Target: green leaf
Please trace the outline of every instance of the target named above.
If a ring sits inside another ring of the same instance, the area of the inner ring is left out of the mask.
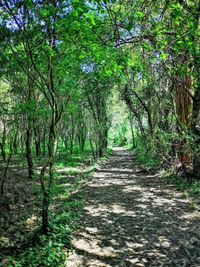
[[[163,52],[162,51],[160,55],[161,59],[163,59],[163,60],[167,59],[167,54]]]
[[[142,12],[139,11],[135,13],[135,17],[138,18],[142,18],[146,15]]]

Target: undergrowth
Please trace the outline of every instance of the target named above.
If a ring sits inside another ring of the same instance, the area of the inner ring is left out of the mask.
[[[135,149],[136,155],[136,160],[139,164],[141,166],[146,169],[154,171],[154,170],[158,170],[161,166],[161,162],[157,156],[152,151],[148,151],[148,152],[140,147]]]
[[[200,203],[200,181],[196,180],[192,180],[191,176],[189,178],[176,175],[174,169],[172,170],[168,164],[167,168],[164,172],[164,176],[167,182],[168,183],[174,185],[177,190],[181,192],[182,192],[182,198],[191,198],[192,202],[189,206],[190,209],[193,210],[197,209]],[[163,161],[161,155],[159,157],[159,153],[155,154],[155,149],[151,149],[154,147],[149,146],[148,150],[144,149],[141,145],[135,149],[136,160],[141,167],[148,170],[153,171],[157,171],[162,169],[167,167],[164,166],[163,165]]]
[[[180,176],[176,176],[173,172],[169,171],[169,172],[164,174],[165,180],[166,178],[167,183],[174,185],[176,189],[182,193],[182,195],[181,193],[182,198],[190,198],[192,199],[192,203],[189,206],[190,209],[193,210],[197,209],[200,203],[200,181],[194,180],[189,180],[186,178]]]
[[[40,222],[38,221],[38,226],[32,231],[29,239],[24,242],[19,243],[17,246],[0,253],[0,266],[7,267],[64,267],[67,256],[67,253],[70,248],[73,233],[78,227],[82,215],[84,200],[84,196],[81,192],[81,189],[91,176],[96,166],[94,160],[89,160],[88,164],[86,164],[90,156],[86,154],[84,158],[77,153],[66,158],[60,155],[56,159],[55,166],[58,168],[64,168],[63,171],[55,172],[54,176],[55,182],[52,191],[52,200],[49,215],[49,233],[48,237],[42,235],[39,229]],[[83,163],[88,168],[81,172],[79,168],[71,169],[67,167],[81,167]],[[112,149],[108,149],[106,156],[99,160],[104,160],[112,153]],[[37,183],[39,173],[37,171],[32,180]],[[40,198],[40,191],[37,184],[37,198]]]
[[[22,243],[17,247],[9,251],[0,253],[0,266],[9,267],[60,267],[64,267],[68,251],[74,230],[77,229],[83,209],[84,197],[80,190],[84,183],[88,180],[91,175],[92,169],[92,165],[87,172],[83,174],[76,171],[69,171],[58,174],[55,173],[55,183],[52,190],[52,202],[50,210],[49,232],[49,236],[47,237],[41,234],[37,227],[32,233],[32,238],[25,244]],[[71,161],[77,166],[79,162],[72,159]],[[37,180],[35,176],[33,180]]]
[[[34,239],[34,243],[31,239],[30,242],[26,247],[22,246],[17,249],[12,256],[1,255],[2,261],[5,267],[37,267],[41,266],[50,267],[64,267],[64,263],[66,259],[67,250],[70,246],[73,231],[75,230],[78,225],[80,219],[83,202],[84,199],[82,195],[78,193],[73,195],[73,190],[78,190],[80,187],[80,180],[78,177],[77,180],[73,185],[63,185],[58,183],[54,188],[53,197],[56,199],[52,201],[52,205],[56,205],[51,210],[49,227],[50,229],[48,237],[38,234]]]

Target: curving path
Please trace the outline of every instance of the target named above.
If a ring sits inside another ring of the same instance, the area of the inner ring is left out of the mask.
[[[177,267],[200,267],[200,213],[189,209],[189,200],[181,199],[181,194],[176,192],[170,185],[165,184],[162,179],[156,176],[145,174],[138,169],[134,160],[134,155],[120,148],[115,148],[113,155],[96,170],[91,180],[83,190],[86,195],[86,200],[83,219],[79,230],[75,234],[72,243],[74,250],[70,252],[65,267],[125,267],[129,266],[146,267],[160,266]]]

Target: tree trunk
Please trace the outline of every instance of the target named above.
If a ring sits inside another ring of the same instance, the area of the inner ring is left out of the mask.
[[[46,153],[46,131],[44,128],[43,135],[42,143],[43,145],[43,149],[42,154],[45,155]]]
[[[68,142],[66,137],[65,139],[63,139],[64,144],[66,152],[67,154],[68,146]]]
[[[128,86],[125,86],[123,92],[123,98],[127,105],[130,111],[134,116],[136,118],[137,122],[139,128],[143,143],[146,148],[148,148],[147,141],[146,142],[146,137],[145,130],[143,126],[141,117],[139,113],[134,107],[131,100],[128,90]]]
[[[192,131],[194,138],[194,144],[195,146],[193,150],[194,150],[193,163],[193,168],[194,176],[198,179],[200,179],[200,87],[199,87],[195,90],[195,94],[193,100],[193,104],[192,123]]]
[[[74,142],[72,137],[71,136],[70,143],[70,154],[72,155],[73,154],[73,150]]]
[[[8,157],[6,165],[4,171],[2,178],[0,192],[1,196],[3,196],[4,190],[4,185],[7,178],[7,175],[10,164],[12,157],[14,149],[14,145],[17,141],[17,139],[18,129],[14,135],[14,139],[10,149],[10,153]]]
[[[132,138],[132,147],[135,148],[136,147],[135,140],[134,132],[133,127],[133,121],[131,117],[130,117],[129,121],[130,121],[131,132]]]
[[[90,139],[89,137],[90,146],[93,158],[94,159],[96,159],[96,155],[93,144],[92,143],[91,137]]]
[[[53,163],[55,151],[56,138],[55,131],[56,123],[54,117],[55,115],[53,111],[52,117],[52,121],[50,127],[48,145],[48,157],[43,166],[41,170],[40,176],[40,180],[42,191],[43,196],[42,207],[42,230],[43,234],[47,235],[49,230],[49,210],[51,195],[51,187],[53,180]],[[47,170],[48,166],[49,168],[49,175],[47,183],[45,181],[45,174]]]
[[[31,129],[29,127],[29,125],[26,133],[26,155],[28,166],[28,177],[31,179],[34,174],[33,167],[32,151],[31,145],[32,133]]]
[[[24,142],[25,144],[24,140],[25,138],[24,133],[21,133],[20,139],[20,143],[21,153],[23,156],[24,158],[25,154],[25,146]]]
[[[3,123],[3,127],[2,142],[0,143],[1,149],[1,155],[3,160],[5,161],[6,159],[6,124],[4,120]]]
[[[192,85],[191,81],[191,77],[186,76],[182,79],[176,79],[175,83],[176,95],[176,111],[178,120],[177,123],[177,128],[181,138],[180,143],[178,147],[178,151],[177,151],[180,162],[181,162],[184,173],[186,176],[186,168],[189,163],[190,157],[189,158],[188,147],[189,146],[188,141],[183,135],[184,131],[188,129],[190,124],[190,113],[191,101],[189,93],[191,90]]]
[[[32,119],[31,114],[32,110],[29,110],[27,116],[27,121],[26,138],[26,155],[28,166],[28,177],[31,179],[34,174],[33,167],[32,150],[31,144],[32,142]],[[32,83],[31,79],[28,76],[28,81],[29,85],[28,86],[29,88],[28,103],[31,103],[32,99],[33,92]]]
[[[40,159],[41,153],[40,134],[39,130],[35,127],[34,128],[35,143],[36,155],[38,159]]]

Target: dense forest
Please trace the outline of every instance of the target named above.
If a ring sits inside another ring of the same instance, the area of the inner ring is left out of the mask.
[[[66,266],[74,230],[79,228],[85,200],[83,187],[90,183],[93,171],[100,165],[111,158],[110,168],[112,168],[114,158],[119,166],[114,166],[114,171],[126,169],[120,162],[134,160],[140,168],[140,175],[152,176],[161,171],[171,177],[174,183],[188,196],[187,187],[194,191],[196,197],[200,192],[200,24],[200,0],[118,0],[114,1],[52,0],[0,0],[0,7],[0,181],[0,266]],[[99,264],[86,262],[71,266],[199,266],[200,252],[197,245],[195,255],[187,258],[184,262],[175,263],[168,260],[158,263],[148,260],[141,265],[129,262],[123,265],[116,261]],[[198,210],[199,201],[190,204],[190,208]],[[152,178],[152,183],[163,183]],[[124,147],[126,152],[120,150],[117,146]]]

